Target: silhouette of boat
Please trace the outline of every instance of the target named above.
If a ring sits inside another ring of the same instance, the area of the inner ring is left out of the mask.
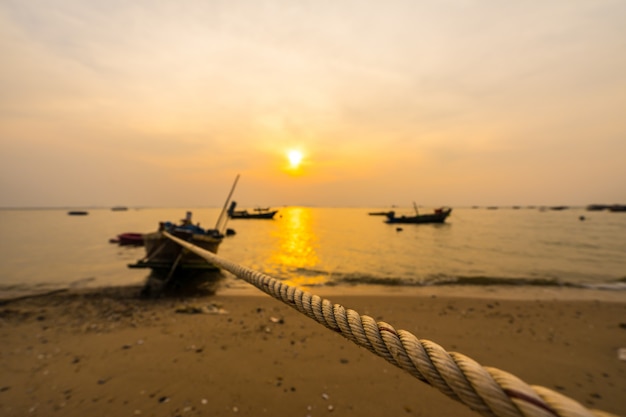
[[[279,210],[272,210],[269,208],[255,208],[253,212],[250,212],[246,210],[236,210],[237,205],[236,201],[232,201],[228,210],[228,214],[229,218],[234,219],[273,219],[276,214]]]
[[[110,243],[117,243],[123,246],[143,246],[144,242],[143,233],[126,232],[128,233],[122,233],[118,235],[115,239],[110,239]]]
[[[414,224],[437,223],[444,223],[448,216],[451,214],[452,208],[444,207],[438,208],[433,211],[433,213],[425,214],[419,214],[415,206],[416,214],[413,216],[408,216],[404,215],[396,217],[394,210],[388,213],[385,222],[389,224]]]

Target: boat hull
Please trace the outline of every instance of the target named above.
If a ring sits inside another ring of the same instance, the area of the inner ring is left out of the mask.
[[[119,245],[142,246],[144,245],[144,238],[142,233],[123,233],[117,236],[117,242]]]
[[[145,258],[134,264],[128,266],[132,268],[150,268],[154,270],[169,270],[174,267],[186,270],[218,270],[218,268],[197,255],[183,248],[176,243],[164,236],[162,232],[158,231],[152,233],[144,234],[143,238],[146,254]],[[204,234],[197,234],[181,231],[172,232],[172,234],[208,251],[216,254],[223,238]]]
[[[250,212],[246,210],[236,210],[237,202],[233,201],[227,211],[227,214],[230,219],[272,219],[279,210],[271,210],[268,208],[263,208],[255,209],[255,212]]]
[[[260,213],[250,213],[246,211],[242,212],[234,212],[228,213],[230,219],[273,219],[278,210],[273,211]]]
[[[447,218],[451,213],[452,209],[440,209],[431,214],[418,215],[414,216],[405,216],[395,217],[395,212],[390,212],[387,216],[386,223],[393,224],[417,224],[440,223],[444,223]]]

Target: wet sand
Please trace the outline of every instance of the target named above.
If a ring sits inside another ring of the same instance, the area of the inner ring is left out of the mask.
[[[471,410],[289,307],[255,289],[237,288],[219,290],[216,295],[170,296],[154,299],[139,298],[139,287],[64,292],[0,303],[0,333],[3,344],[0,355],[0,414],[4,416],[263,416],[317,416],[334,414],[344,416],[476,416]],[[397,289],[378,294],[369,289],[326,289],[320,296],[439,344],[448,351],[460,352],[482,364],[512,373],[531,385],[541,385],[561,393],[588,407],[626,416],[626,362],[618,357],[619,348],[626,348],[626,297],[622,293],[563,289],[499,289],[435,288],[408,291]]]

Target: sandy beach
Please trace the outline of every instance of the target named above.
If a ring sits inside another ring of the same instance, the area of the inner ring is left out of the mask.
[[[425,416],[476,416],[474,412],[394,366],[258,290],[225,289],[214,295],[172,295],[156,299],[140,298],[137,286],[92,290],[68,291],[0,303],[0,333],[4,344],[0,354],[0,413],[4,416],[260,416],[308,416],[335,415],[360,417],[390,415]],[[510,372],[531,385],[540,385],[559,392],[588,407],[626,416],[626,362],[618,356],[619,348],[626,348],[626,299],[621,293],[564,289],[549,290],[434,288],[380,293],[354,290],[320,295],[342,305],[408,331],[419,338],[434,341],[450,352],[460,352],[484,365]]]

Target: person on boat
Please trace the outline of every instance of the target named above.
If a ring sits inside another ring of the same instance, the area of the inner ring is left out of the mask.
[[[180,226],[185,226],[193,224],[192,223],[191,221],[192,217],[192,212],[187,210],[185,218],[181,220],[182,225]]]

